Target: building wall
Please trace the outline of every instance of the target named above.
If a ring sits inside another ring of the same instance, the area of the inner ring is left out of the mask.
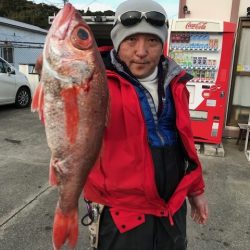
[[[250,1],[248,0],[240,0],[239,13],[239,17],[244,16],[246,16],[247,12],[247,7],[250,7]]]
[[[189,10],[190,10],[190,14],[185,15],[185,18],[189,18],[194,19],[192,18],[198,19],[215,20],[219,20],[230,21],[231,12],[232,0],[212,0],[206,1],[202,0],[186,0],[186,4]]]
[[[45,41],[46,34],[39,33],[27,30],[20,29],[16,27],[12,27],[7,25],[1,24],[0,25],[0,49],[3,49],[3,47],[10,46],[13,48],[13,63],[14,67],[18,69],[19,68],[19,64],[35,64],[37,56],[42,52],[43,46],[43,45]]]
[[[247,7],[250,7],[250,0],[211,0],[207,1],[201,0],[179,0],[179,18],[201,19],[212,20],[219,20],[224,21],[233,22],[237,23],[240,16],[246,16],[247,12]],[[191,14],[183,14],[183,7],[185,4],[188,8]]]
[[[18,70],[20,64],[35,64],[38,57],[42,52],[43,48],[42,47],[38,48],[39,47],[27,48],[22,48],[14,47],[14,68],[15,66]]]
[[[31,42],[44,43],[45,39],[45,34],[38,33],[13,27],[2,24],[0,24],[0,41],[3,40],[9,40],[19,42]]]

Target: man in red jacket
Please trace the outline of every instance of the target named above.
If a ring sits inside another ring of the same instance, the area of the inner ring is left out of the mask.
[[[196,223],[205,224],[208,218],[208,207],[204,192],[204,184],[201,167],[194,145],[188,107],[188,93],[185,82],[193,78],[171,59],[163,56],[163,45],[166,41],[168,31],[167,16],[163,7],[154,1],[127,0],[118,6],[115,17],[115,23],[111,33],[111,37],[114,47],[111,51],[103,50],[102,55],[106,66],[110,96],[110,115],[104,138],[103,147],[100,157],[90,174],[84,189],[84,195],[87,200],[105,206],[98,221],[99,233],[95,246],[99,250],[185,250],[187,246],[186,233],[186,197],[188,197],[191,207],[191,215]]]

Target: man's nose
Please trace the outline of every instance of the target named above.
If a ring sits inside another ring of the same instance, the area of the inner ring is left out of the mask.
[[[142,39],[140,39],[137,41],[136,48],[136,55],[140,57],[145,57],[147,55],[148,51],[146,46],[146,42]]]

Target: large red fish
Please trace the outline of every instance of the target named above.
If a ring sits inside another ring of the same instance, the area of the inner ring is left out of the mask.
[[[78,201],[88,174],[97,159],[99,155],[107,116],[108,100],[108,96],[107,81],[104,66],[96,45],[94,38],[88,26],[71,4],[66,4],[56,17],[48,33],[44,47],[43,58],[39,60],[37,67],[41,69],[41,81],[39,86],[36,91],[32,105],[32,110],[39,112],[41,118],[44,122],[48,145],[51,151],[50,176],[50,184],[58,186],[59,193],[59,197],[55,213],[53,229],[53,241],[54,249],[60,249],[62,245],[67,241],[69,248],[74,248],[77,242],[78,232]]]

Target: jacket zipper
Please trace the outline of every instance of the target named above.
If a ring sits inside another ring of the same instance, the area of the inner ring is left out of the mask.
[[[158,138],[160,141],[163,147],[165,143],[165,141],[163,137],[159,131],[158,126],[158,116],[156,121],[154,118],[154,122],[156,127],[156,133],[158,137]],[[141,87],[142,88],[148,93],[154,106],[154,108],[156,116],[157,116],[157,113],[155,104],[153,100],[153,98],[150,92],[139,82],[139,83]]]

